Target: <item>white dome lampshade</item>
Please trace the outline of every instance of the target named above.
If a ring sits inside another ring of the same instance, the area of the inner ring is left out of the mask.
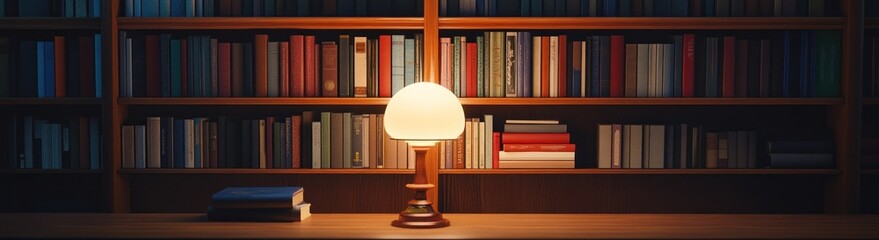
[[[456,139],[464,131],[464,114],[463,109],[457,97],[447,89],[438,84],[427,82],[420,82],[404,87],[393,96],[387,105],[384,115],[384,129],[392,139],[404,140],[413,144],[422,143],[432,145],[434,141]]]

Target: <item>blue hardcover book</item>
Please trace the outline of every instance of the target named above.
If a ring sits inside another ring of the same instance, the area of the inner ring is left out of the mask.
[[[89,0],[91,1],[90,8],[90,13],[91,13],[90,17],[100,18],[101,16],[101,0]]]
[[[658,17],[666,17],[670,16],[669,11],[670,13],[670,0],[653,0],[653,16]]]
[[[134,0],[133,7],[133,11],[134,17],[143,17],[143,13],[142,0]]]
[[[524,40],[521,54],[523,74],[523,81],[527,81],[524,84],[524,97],[532,97],[532,86],[531,82],[532,76],[532,53],[533,55],[532,48],[533,45],[531,32],[522,32],[522,36],[521,34],[519,38]]]
[[[404,45],[405,49],[404,50],[404,87],[415,83],[415,43],[414,39],[404,39]]]
[[[184,0],[184,16],[187,17],[195,17],[195,0]],[[134,0],[136,1],[138,0]]]
[[[661,65],[665,68],[662,71],[664,75],[663,78],[663,92],[662,97],[674,97],[674,63],[674,44],[663,44],[664,59],[664,63]]]
[[[101,124],[100,120],[96,117],[89,117],[89,163],[92,169],[101,169],[101,164],[100,162],[101,158],[101,136],[100,132],[101,128]]]
[[[297,8],[298,13],[297,16],[309,16],[310,14],[309,10],[310,8],[309,4],[309,0],[296,0],[298,1]]]
[[[275,16],[276,9],[276,0],[262,0],[263,4],[263,16],[270,17]]]
[[[141,2],[141,6],[142,16],[145,17],[158,17],[159,13],[159,5],[158,0],[142,0]]]
[[[36,75],[37,89],[36,87],[37,97],[41,98],[46,97],[46,93],[45,64],[45,48],[46,42],[41,41],[36,43]]]
[[[170,17],[171,15],[171,0],[159,0],[159,16],[162,17]]]
[[[356,16],[367,16],[367,4],[366,0],[356,0],[356,8],[355,6],[356,12]]]
[[[203,16],[206,17],[214,17],[215,7],[215,1],[211,0],[206,0],[203,4]]]
[[[192,49],[192,55],[187,55],[192,57],[188,58],[188,62],[192,61],[192,78],[187,80],[192,83],[190,88],[188,90],[190,93],[189,97],[201,97],[201,56],[200,58],[201,50],[201,42],[199,36],[193,36],[192,41],[187,43],[187,47]]]
[[[447,7],[446,16],[453,17],[459,17],[460,15],[460,1],[462,0],[447,0]]]
[[[562,17],[566,16],[567,12],[566,7],[566,0],[555,0],[554,16],[558,17]]]
[[[23,119],[23,140],[24,168],[31,169],[29,168],[34,168],[33,164],[34,160],[34,137],[33,128],[34,122],[33,117],[29,116],[25,116]]]
[[[530,8],[530,16],[533,17],[537,17],[542,16],[543,0],[529,0],[531,1]],[[522,1],[526,1],[528,0],[524,0]]]
[[[617,4],[618,4],[617,0],[605,0],[604,3],[604,11],[603,16],[609,17],[613,17],[617,16],[618,12]],[[662,1],[660,0],[654,0],[657,1]]]
[[[304,198],[304,189],[301,187],[228,187],[212,195],[211,203],[213,208],[217,209],[230,208],[234,209],[251,208],[291,208],[302,203]]]
[[[178,39],[172,39],[170,43],[170,97],[181,97],[181,41]]]
[[[253,0],[241,0],[241,11],[240,15],[246,17],[252,17],[253,15]],[[297,5],[297,11],[302,11],[298,7]]]
[[[162,97],[170,97],[171,95],[170,63],[170,34],[160,34],[160,66],[162,89]]]
[[[599,81],[600,75],[601,61],[600,54],[601,44],[600,40],[598,36],[594,36],[587,40],[587,44],[590,48],[589,54],[590,64],[589,70],[590,76],[590,97],[601,97],[601,90]]]
[[[75,16],[75,0],[64,0],[63,3],[64,10],[63,15],[65,17],[70,18]],[[0,3],[1,4],[3,4],[1,0]]]
[[[94,68],[95,84],[95,98],[102,98],[102,86],[103,82],[102,67],[103,66],[102,61],[102,50],[101,52],[102,47],[101,34],[94,34],[94,64],[95,70]]]
[[[712,17],[716,16],[715,13],[715,8],[716,10],[715,4],[717,0],[703,0],[703,16],[706,17]]]
[[[481,16],[488,16],[488,10],[486,5],[488,2],[488,0],[475,0],[476,2],[476,7],[475,11],[476,15]],[[527,0],[525,1],[522,2],[528,2]]]
[[[184,119],[173,119],[173,127],[172,134],[173,138],[172,142],[173,144],[171,149],[168,149],[170,156],[173,156],[172,164],[173,168],[185,168],[186,164],[185,134],[185,130]]]
[[[75,4],[74,11],[75,9],[74,16],[74,17],[81,18],[87,17],[88,10],[87,1],[88,0],[75,0]]]
[[[673,1],[671,7],[671,16],[678,17],[688,17],[689,1],[687,0],[670,0]]]
[[[579,15],[577,16],[584,17],[588,17],[590,12],[590,0],[580,0],[580,4]]]
[[[542,5],[543,3],[542,10],[542,16],[550,17],[554,17],[555,9],[555,1],[553,0],[542,0]]]
[[[243,91],[243,96],[253,96],[253,55],[252,57],[253,52],[252,48],[253,44],[251,43],[244,43],[243,52],[244,59],[243,64],[244,68]]]
[[[488,16],[499,16],[497,15],[498,9],[498,0],[486,0],[488,1],[487,8],[488,12]]]
[[[182,17],[186,16],[185,13],[185,0],[171,0],[171,7],[170,11],[171,17]]]
[[[621,17],[628,17],[632,14],[630,13],[631,7],[631,0],[620,0],[618,4],[618,16]]]
[[[6,3],[5,1],[7,0],[0,0],[0,17],[5,17],[5,13],[6,9],[5,8]],[[18,166],[16,165],[9,165],[12,166]],[[11,161],[13,161],[11,157],[10,160]]]
[[[195,17],[204,17],[204,0],[195,0],[194,13],[195,11]]]
[[[673,53],[674,57],[673,64],[673,71],[674,71],[672,84],[674,97],[682,97],[682,72],[683,50],[683,42],[682,35],[674,35],[674,46]]]
[[[52,0],[18,0],[18,11],[19,17],[51,17],[52,15],[53,6]]]
[[[54,62],[55,64],[54,55],[54,42],[44,42],[44,55],[45,53],[44,59],[45,81],[45,88],[46,86],[45,95],[47,97],[52,98],[56,96],[56,92],[55,71]]]
[[[264,9],[263,4],[263,0],[252,0],[252,14],[254,17],[258,17],[263,16],[263,11]]]

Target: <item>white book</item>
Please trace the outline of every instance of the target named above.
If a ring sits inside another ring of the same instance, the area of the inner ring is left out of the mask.
[[[184,138],[185,164],[185,168],[194,168],[194,123],[193,119],[184,119]]]
[[[559,47],[558,36],[550,36],[550,42],[549,71],[549,97],[558,97],[559,77],[559,60]]]
[[[321,124],[318,120],[312,123],[312,162],[312,168],[317,169],[321,168]]]
[[[597,135],[598,143],[597,149],[598,155],[598,168],[611,168],[611,156],[612,126],[603,124],[598,126],[598,137]]]
[[[362,131],[362,154],[361,158],[363,163],[363,168],[370,168],[371,164],[374,160],[370,158],[371,146],[371,141],[372,137],[371,135],[372,131],[370,131],[370,118],[374,117],[374,115],[368,114],[363,114],[362,129],[365,131]]]
[[[492,164],[492,160],[493,156],[492,155],[494,150],[493,147],[493,115],[484,115],[485,125],[485,136],[484,140],[485,148],[484,154],[485,164],[485,168],[489,169],[493,168]]]
[[[575,152],[511,152],[499,151],[499,160],[502,161],[575,161]]]
[[[575,161],[504,161],[502,160],[498,162],[499,168],[552,168],[567,169],[571,169],[575,167]]]
[[[135,168],[141,168],[141,169],[146,167],[146,130],[144,125],[136,125],[135,128]]]
[[[541,97],[541,36],[534,36],[532,39],[532,74],[532,97]]]
[[[486,143],[485,138],[486,140],[485,123],[483,122],[479,122],[478,125],[478,137],[477,141],[478,145],[478,149],[477,153],[479,166],[478,168],[483,169],[487,168],[486,167],[486,157],[485,153],[486,147]]]
[[[367,50],[366,46],[367,38],[365,37],[354,37],[354,73],[354,97],[367,97]]]
[[[147,146],[148,150],[147,159],[147,168],[161,168],[161,125],[159,117],[147,117]],[[171,137],[170,135],[165,137]]]

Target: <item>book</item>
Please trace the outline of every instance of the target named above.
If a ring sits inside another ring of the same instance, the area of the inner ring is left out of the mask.
[[[570,133],[510,133],[504,132],[502,135],[502,144],[524,144],[535,143],[558,144],[565,144],[570,142]]]
[[[210,206],[207,211],[207,217],[208,221],[223,221],[246,222],[285,222],[302,221],[310,217],[310,208],[311,204],[307,203],[303,203],[290,208],[268,208],[246,209],[220,209]]]
[[[211,200],[211,206],[217,209],[240,209],[263,208],[292,208],[302,203],[304,198],[304,189],[301,187],[227,187],[213,194]]]
[[[328,97],[332,97],[339,96],[339,89],[338,89],[340,80],[338,62],[339,59],[337,55],[337,46],[335,42],[327,41],[321,43],[322,64],[321,65],[322,70],[321,73],[321,96]]]
[[[832,153],[769,153],[770,165],[771,168],[778,168],[782,169],[787,168],[814,168],[818,169],[825,168],[832,168],[834,165],[834,157]]]
[[[575,152],[575,144],[503,144],[504,151],[509,152]]]
[[[499,160],[498,163],[498,168],[502,169],[509,168],[575,168],[575,161],[532,161],[528,160],[518,161],[509,161]]]
[[[504,132],[525,133],[563,133],[567,132],[567,124],[504,124]]]

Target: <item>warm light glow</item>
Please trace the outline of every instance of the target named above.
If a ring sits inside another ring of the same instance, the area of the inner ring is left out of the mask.
[[[464,129],[464,114],[463,109],[457,97],[450,91],[438,84],[427,82],[420,82],[404,87],[391,98],[386,108],[384,118],[384,128],[391,138],[399,140],[424,141],[449,140],[456,139]]]

